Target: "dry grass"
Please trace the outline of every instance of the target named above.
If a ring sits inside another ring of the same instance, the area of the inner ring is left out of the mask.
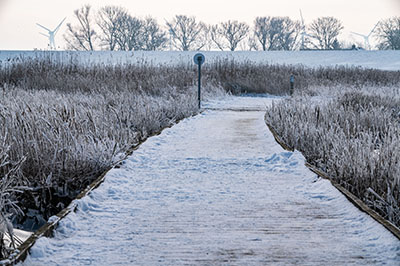
[[[0,149],[4,154],[3,158],[4,162],[0,165],[1,185],[10,188],[21,188],[7,194],[7,198],[18,203],[19,212],[0,201],[2,213],[13,213],[13,223],[28,229],[34,229],[60,210],[97,176],[119,159],[130,146],[165,127],[170,125],[183,118],[197,113],[196,90],[191,83],[180,79],[181,68],[161,70],[166,72],[157,72],[156,68],[137,67],[132,69],[123,66],[105,67],[54,64],[48,61],[27,61],[1,69],[0,98]],[[10,166],[19,164],[18,171],[9,172]],[[205,88],[209,94],[217,93],[219,89]]]
[[[0,66],[0,162],[1,186],[5,188],[0,193],[0,209],[3,214],[12,214],[14,224],[33,229],[64,207],[81,190],[123,154],[126,149],[136,142],[183,118],[197,113],[196,90],[196,67],[192,65],[168,66],[154,66],[144,63],[137,65],[86,65],[49,59],[23,59],[14,63]],[[256,65],[252,63],[239,63],[232,61],[215,61],[203,66],[203,84],[206,92],[202,95],[211,97],[222,92],[220,88],[233,93],[268,93],[278,95],[289,94],[289,75],[294,74],[296,78],[296,94],[318,94],[315,88],[354,84],[359,88],[369,85],[392,86],[400,83],[400,72],[372,70],[345,67],[308,69],[300,66],[270,65]],[[303,145],[310,149],[309,155],[321,166],[322,160],[327,160],[325,170],[334,171],[332,160],[339,156],[354,156],[355,163],[361,160],[348,149],[346,155],[340,149],[343,136],[332,134],[333,127],[328,126],[329,132],[312,131],[313,126],[322,124],[321,114],[330,115],[328,105],[320,106],[317,119],[315,109],[307,109],[302,99],[302,104],[292,100],[272,107],[269,119],[291,145],[300,145],[298,139],[300,132]],[[360,118],[367,124],[371,115],[378,134],[389,134],[385,123],[387,116],[378,108],[371,113],[364,112],[356,117],[349,116],[338,120],[345,124]],[[360,141],[365,134],[376,145],[376,138],[367,134],[365,129],[355,137],[350,138],[347,145],[366,146],[362,154],[368,162],[372,146],[363,142],[350,142],[354,140]],[[317,138],[326,134],[334,136],[331,144],[315,142]],[[349,174],[343,180],[349,179],[353,172],[350,165],[338,170]],[[387,145],[398,140],[392,131],[392,135],[383,142]],[[382,185],[382,189],[394,188],[389,195],[397,192],[397,187]],[[364,198],[365,187],[355,188],[349,190],[359,190]],[[357,126],[344,129],[352,132],[358,130]],[[379,192],[384,199],[388,199],[387,194]],[[381,191],[371,184],[368,188]],[[380,156],[389,156],[379,151]],[[337,107],[331,102],[331,109]],[[382,183],[380,178],[375,184]],[[343,97],[343,109],[346,101]],[[313,138],[308,133],[311,129]],[[336,145],[334,150],[330,145]],[[373,170],[377,173],[382,170]]]
[[[399,87],[385,89],[376,87],[363,90],[357,89],[341,91],[341,88],[336,88],[336,92],[331,94],[329,99],[325,98],[316,101],[309,97],[301,96],[290,98],[272,106],[266,114],[266,119],[277,131],[287,144],[303,153],[308,161],[323,170],[351,192],[396,225],[400,226],[400,145],[400,102]]]
[[[383,86],[387,87],[400,84],[400,71],[385,71],[373,69],[365,69],[357,67],[336,66],[331,67],[308,68],[301,66],[261,64],[257,64],[250,62],[239,62],[223,60],[219,60],[211,63],[205,68],[207,80],[222,87],[226,90],[235,94],[244,93],[268,93],[274,95],[286,95],[290,94],[290,77],[292,74],[295,78],[295,89],[297,93],[302,92],[310,92],[310,88],[340,86],[344,87],[348,86],[361,88],[367,86]]]
[[[23,157],[18,161],[11,163],[9,159],[8,153],[10,148],[5,142],[7,138],[3,138],[0,143],[0,174],[1,178],[0,187],[0,258],[7,257],[15,246],[13,235],[12,233],[13,227],[10,219],[13,213],[23,214],[13,196],[16,192],[17,194],[19,188],[15,181],[19,179],[15,177],[21,177],[20,167],[23,162],[25,158]],[[7,246],[4,240],[5,235],[10,236],[11,243],[11,247]]]
[[[193,64],[165,66],[155,66],[145,61],[138,64],[127,64],[83,65],[73,61],[67,62],[50,59],[23,59],[5,67],[0,65],[0,84],[7,84],[29,89],[59,90],[65,92],[73,92],[78,91],[87,92],[111,90],[149,91],[153,94],[171,87],[179,89],[185,89],[196,85],[197,79],[197,69]],[[251,62],[236,62],[232,60],[216,60],[203,65],[203,85],[210,87],[222,87],[227,91],[235,94],[246,93],[267,93],[275,95],[288,95],[290,86],[289,79],[291,74],[295,76],[295,90],[300,91],[307,91],[313,87],[349,86],[353,87],[380,86],[388,87],[400,84],[400,71],[388,71],[341,66],[331,67],[308,68],[301,66],[284,65],[258,64]]]
[[[195,97],[193,93],[181,94],[171,90],[163,96],[153,96],[142,93],[134,93],[127,91],[106,91],[102,94],[96,93],[70,93],[66,94],[56,91],[47,91],[39,90],[31,91],[15,88],[3,93],[0,108],[0,126],[1,136],[5,136],[5,142],[10,147],[7,153],[10,162],[17,161],[21,158],[27,157],[21,167],[22,178],[18,178],[18,185],[31,188],[17,197],[24,212],[28,213],[28,208],[38,210],[46,219],[62,208],[62,203],[66,204],[83,188],[102,172],[111,166],[112,162],[129,147],[140,140],[184,117],[192,115],[197,112]],[[24,223],[22,219],[17,223]]]

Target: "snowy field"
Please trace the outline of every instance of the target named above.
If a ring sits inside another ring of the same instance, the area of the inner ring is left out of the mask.
[[[266,127],[264,120],[265,107],[277,98],[259,97],[234,97],[206,103],[206,107],[212,108],[195,117],[186,119],[159,135],[149,139],[125,161],[121,168],[111,170],[107,175],[104,183],[84,199],[77,201],[78,210],[62,220],[53,238],[40,238],[23,265],[177,265],[188,264],[213,265],[217,264],[232,265],[397,265],[400,260],[400,242],[377,222],[356,208],[326,180],[319,179],[304,166],[304,157],[298,152],[293,153],[282,150]],[[239,112],[233,109],[246,109],[254,111]]]
[[[234,60],[237,62],[245,62],[279,64],[301,64],[308,67],[327,66],[341,65],[352,66],[361,66],[367,68],[373,68],[385,70],[400,70],[400,51],[271,51],[267,52],[257,51],[245,51],[227,52],[205,51],[206,62],[211,62],[217,60]],[[163,65],[191,64],[195,51],[186,52],[174,51],[162,51],[150,52],[146,51],[124,52],[96,51],[92,52],[50,51],[0,51],[0,64],[18,60],[22,58],[38,58],[49,57],[53,60],[57,60],[65,62],[78,62],[86,64],[98,64],[96,63],[109,64],[125,63]]]

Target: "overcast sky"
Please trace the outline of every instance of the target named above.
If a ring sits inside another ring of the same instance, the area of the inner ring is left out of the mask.
[[[134,16],[143,17],[150,15],[156,18],[160,24],[178,14],[193,15],[207,23],[216,23],[230,19],[233,19],[246,22],[252,25],[255,16],[288,16],[294,19],[300,19],[299,10],[301,8],[306,24],[321,16],[333,16],[341,20],[345,28],[340,39],[345,39],[349,41],[362,41],[349,33],[352,31],[367,34],[379,20],[395,16],[400,16],[400,0],[285,0],[244,0],[240,1],[230,0],[199,0],[195,1],[189,0],[141,0],[137,1],[129,0],[116,0],[110,1],[88,0],[84,1],[74,0],[0,0],[0,50],[19,50],[46,49],[48,42],[47,38],[39,34],[42,30],[34,23],[39,23],[51,29],[55,28],[63,18],[67,17],[66,22],[74,23],[73,11],[85,4],[91,4],[96,10],[99,6],[110,5],[116,5],[126,7]],[[63,35],[66,29],[64,23],[55,39],[57,46],[64,47]]]

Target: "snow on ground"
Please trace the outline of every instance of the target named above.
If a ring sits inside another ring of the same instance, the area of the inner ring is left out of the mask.
[[[198,116],[186,119],[159,135],[149,139],[125,161],[121,168],[111,170],[107,175],[104,183],[88,196],[77,202],[79,209],[62,220],[53,238],[40,238],[33,247],[24,265],[176,265],[188,264],[213,265],[217,264],[232,265],[369,265],[397,265],[400,260],[400,242],[382,226],[356,208],[326,180],[319,179],[304,166],[304,157],[298,152],[285,152],[275,141],[264,122],[262,109],[275,99],[266,97],[234,97],[227,99],[205,103],[206,107],[221,110],[206,110]],[[247,108],[254,111],[232,111]]]
[[[323,66],[346,65],[350,66],[352,65],[387,70],[400,70],[400,51],[362,51],[351,50],[347,51],[270,51],[266,52],[260,51],[238,51],[234,52],[204,51],[206,62],[211,62],[217,60],[233,59],[239,62],[268,63],[275,64],[300,64],[311,67]],[[182,52],[180,51],[140,51],[128,52],[120,51],[116,52],[108,51],[81,52],[63,51],[3,51],[0,51],[0,64],[15,60],[19,58],[32,58],[49,57],[53,60],[59,60],[65,62],[78,62],[86,64],[101,63],[107,64],[124,63],[164,65],[187,64],[193,64],[192,58],[197,51]]]
[[[32,234],[32,232],[30,232],[22,230],[17,229],[13,229],[13,233],[14,241],[17,248],[19,246],[28,239]],[[11,247],[12,240],[10,238],[8,233],[6,234],[5,234],[3,239],[5,246]]]

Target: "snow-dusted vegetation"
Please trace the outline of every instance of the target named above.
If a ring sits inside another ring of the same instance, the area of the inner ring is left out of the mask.
[[[374,69],[368,69],[352,66],[345,66],[323,67],[310,68],[299,65],[295,66],[291,65],[267,64],[254,63],[250,62],[236,62],[233,60],[218,60],[210,64],[210,67],[205,68],[208,80],[213,81],[232,93],[267,93],[275,95],[286,95],[290,93],[290,76],[293,75],[295,79],[295,86],[296,90],[304,92],[306,91],[311,92],[312,88],[321,88],[339,85],[348,87],[349,86],[363,87],[368,86],[393,86],[400,83],[400,71],[386,71]]]
[[[233,52],[223,51],[202,51],[206,58],[206,64],[218,61],[233,61],[237,63],[270,64],[276,65],[277,64],[300,65],[310,68],[340,66],[357,66],[367,68],[386,70],[400,70],[400,52],[391,50],[377,51],[351,50],[347,51],[323,50],[317,50],[315,51],[237,51]],[[76,64],[92,65],[97,64],[111,65],[122,64],[142,65],[144,63],[155,65],[173,66],[191,63],[197,51],[117,51],[50,51],[45,51],[38,50],[34,51],[0,51],[0,64],[7,64],[27,59],[51,59],[52,62],[72,62]]]
[[[20,58],[0,65],[0,173],[2,178],[0,187],[1,233],[5,232],[9,221],[26,229],[35,229],[71,201],[78,193],[115,162],[122,158],[125,151],[135,143],[185,117],[198,113],[196,90],[197,71],[192,62],[175,64],[155,64],[145,60],[141,62],[100,63],[82,63],[77,59],[65,60],[61,58],[56,61],[52,53],[51,57],[31,58]],[[295,86],[299,94],[321,95],[320,89],[339,86],[363,88],[368,86],[392,88],[400,83],[400,72],[369,69],[346,66],[309,68],[302,66],[268,64],[243,60],[237,61],[226,58],[216,58],[203,66],[203,97],[212,97],[228,92],[235,93],[266,93],[278,95],[289,95],[289,76],[295,75]],[[367,103],[368,96],[351,93],[339,97],[343,111],[337,114],[338,119],[342,119],[352,135],[360,127],[355,123],[360,115],[364,130],[347,141],[361,141],[363,135],[373,140],[374,146],[365,145],[372,153],[361,153],[369,161],[382,157],[382,162],[396,165],[396,157],[383,152],[385,145],[396,142],[395,110],[398,97],[382,97],[374,104]],[[343,158],[341,154],[329,153],[332,149],[329,143],[320,144],[309,138],[311,135],[334,136],[343,141],[343,137],[330,131],[326,134],[314,129],[310,135],[298,130],[304,118],[311,127],[315,110],[308,106],[307,99],[296,97],[273,107],[267,116],[270,121],[292,146],[298,135],[302,134],[301,140],[311,151],[319,167],[332,154],[331,160]],[[395,215],[397,206],[389,202],[398,202],[398,179],[388,179],[369,185],[363,181],[356,181],[365,186],[360,188],[349,182],[350,190],[362,198],[366,197],[364,192],[369,191],[367,200],[376,204],[378,209],[387,209],[391,220],[400,218]],[[386,167],[365,168],[359,161],[359,152],[352,159],[355,163],[336,170],[347,174],[349,179],[358,168],[375,173],[387,171],[394,177],[395,172]],[[331,103],[322,102],[314,104],[319,108],[317,125],[321,124],[323,114],[329,114],[328,107],[338,110],[333,99]],[[353,102],[360,98],[360,113],[352,114]],[[334,142],[339,152],[350,151],[354,148],[340,149],[343,144]],[[375,193],[391,204],[389,209],[382,200],[377,201]],[[384,122],[393,121],[389,131]],[[374,129],[379,133],[371,137],[369,133]],[[372,129],[367,126],[372,122],[377,123]],[[334,116],[328,116],[326,120],[333,121]],[[333,169],[329,164],[324,170],[328,170]],[[364,144],[355,142],[355,146]],[[357,194],[354,189],[362,191]],[[397,152],[394,144],[393,152]],[[389,181],[395,185],[387,185]]]
[[[60,210],[95,178],[123,156],[124,152],[135,143],[183,118],[197,113],[196,90],[180,74],[185,68],[149,69],[143,66],[135,68],[121,67],[106,68],[102,66],[80,67],[71,64],[59,65],[46,61],[27,61],[1,69],[0,126],[0,164],[1,184],[0,189],[1,233],[6,232],[8,221],[27,229],[34,229]],[[206,88],[206,93],[215,93]]]
[[[396,225],[400,225],[400,145],[400,95],[399,84],[388,87],[374,87],[352,88],[339,86],[311,91],[316,97],[311,97],[300,93],[294,97],[286,99],[272,106],[266,113],[266,120],[275,128],[278,133],[288,145],[302,152],[310,163],[321,169],[355,195]]]

